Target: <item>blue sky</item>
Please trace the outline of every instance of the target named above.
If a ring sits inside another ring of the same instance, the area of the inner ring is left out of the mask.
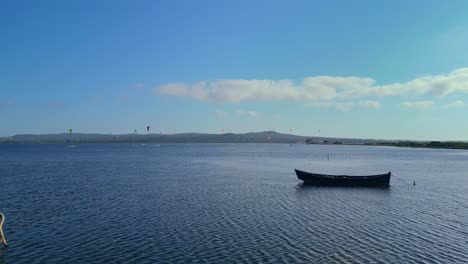
[[[29,133],[66,133],[70,127],[76,132],[97,133],[129,133],[136,129],[143,133],[147,125],[156,133],[200,132],[221,133],[273,130],[295,134],[345,137],[401,139],[468,140],[468,28],[468,1],[122,1],[0,1],[0,136]]]

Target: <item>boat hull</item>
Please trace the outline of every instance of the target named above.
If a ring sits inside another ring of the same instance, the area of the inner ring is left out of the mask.
[[[335,175],[329,175],[312,173],[299,170],[295,170],[297,176],[299,180],[303,180],[304,184],[322,186],[351,186],[374,187],[389,187],[390,183],[391,172],[384,174],[364,176]]]

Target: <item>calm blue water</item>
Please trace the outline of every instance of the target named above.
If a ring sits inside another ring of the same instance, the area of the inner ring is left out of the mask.
[[[7,215],[4,230],[11,248],[0,250],[0,263],[230,263],[234,262],[267,263],[293,262],[316,263],[468,263],[468,151],[355,146],[287,145],[279,144],[163,144],[159,146],[150,144],[80,144],[73,147],[59,145],[0,145],[0,211]],[[293,172],[294,168],[325,173],[372,174],[390,171],[399,178],[392,177],[390,189],[306,187],[301,185]]]

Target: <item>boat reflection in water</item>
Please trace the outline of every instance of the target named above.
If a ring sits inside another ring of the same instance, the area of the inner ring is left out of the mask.
[[[372,187],[379,187],[388,188],[390,183],[391,172],[384,174],[361,176],[339,175],[332,175],[312,173],[299,170],[295,169],[296,174],[299,180],[303,181],[305,185],[328,186],[349,186]]]

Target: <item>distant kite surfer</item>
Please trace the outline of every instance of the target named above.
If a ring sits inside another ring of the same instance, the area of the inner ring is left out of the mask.
[[[147,132],[149,132],[150,128],[150,126],[147,126]]]

